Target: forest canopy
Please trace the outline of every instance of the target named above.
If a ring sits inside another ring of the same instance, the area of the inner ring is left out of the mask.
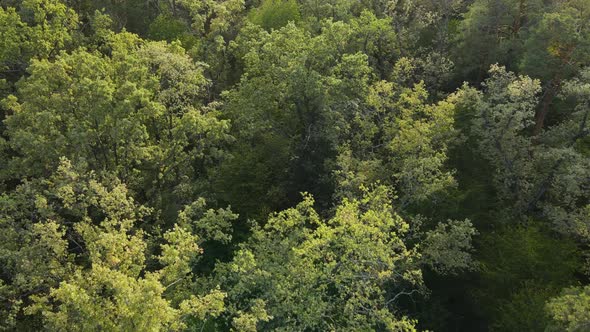
[[[0,0],[0,331],[590,331],[590,0]]]

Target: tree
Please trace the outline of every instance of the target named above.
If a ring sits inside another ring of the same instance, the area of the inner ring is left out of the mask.
[[[546,117],[554,100],[559,93],[562,82],[577,75],[580,68],[588,63],[588,51],[590,36],[587,25],[589,4],[586,0],[545,2],[541,1],[483,1],[473,2],[461,25],[459,39],[462,45],[456,58],[458,64],[466,69],[466,74],[472,77],[478,72],[476,81],[480,81],[487,67],[494,63],[499,63],[514,71],[520,69],[522,73],[543,80],[543,99],[536,113],[534,133],[539,134],[544,127]],[[480,68],[468,67],[474,63],[482,63]],[[483,63],[475,58],[484,58]]]
[[[403,298],[424,292],[421,267],[434,261],[452,270],[469,268],[470,260],[465,261],[461,258],[462,252],[470,250],[472,230],[468,222],[451,224],[450,228],[465,234],[467,242],[448,252],[457,259],[438,259],[410,240],[416,230],[399,216],[390,204],[389,194],[385,187],[381,186],[364,193],[361,199],[344,200],[337,208],[334,216],[326,220],[322,219],[313,208],[314,202],[310,195],[304,195],[303,201],[295,207],[271,216],[264,226],[255,226],[251,239],[242,246],[232,262],[218,266],[217,275],[223,289],[227,291],[232,308],[228,311],[239,318],[240,312],[246,312],[253,306],[264,304],[266,316],[258,321],[258,326],[265,329],[300,330],[304,329],[319,330],[331,329],[344,330],[384,329],[394,331],[414,331],[415,322],[400,312],[399,303]],[[424,245],[440,254],[444,252],[440,246],[449,241],[447,230],[443,227],[426,235]]]
[[[188,16],[192,34],[196,36],[199,43],[189,51],[195,57],[207,63],[206,74],[215,84],[211,96],[217,97],[219,93],[233,84],[240,77],[235,77],[233,72],[238,69],[233,67],[233,60],[231,56],[229,47],[230,43],[236,36],[245,18],[245,0],[209,0],[203,1],[179,0],[170,2],[172,6],[171,11],[173,16],[185,19]]]
[[[477,244],[478,250],[477,256],[480,267],[476,286],[472,290],[473,301],[478,304],[478,309],[493,331],[544,330],[549,322],[549,317],[545,311],[546,302],[560,293],[561,288],[570,286],[582,267],[583,255],[573,241],[568,241],[567,237],[559,236],[550,230],[543,228],[532,221],[523,225],[507,225],[481,236]]]
[[[289,21],[296,22],[300,20],[300,15],[298,5],[296,1],[292,0],[282,1],[284,0],[264,0],[260,7],[252,10],[249,15],[250,21],[261,26],[268,31],[280,28],[286,25]]]
[[[590,64],[590,27],[586,24],[590,19],[590,2],[583,0],[578,1],[569,1],[558,4],[553,12],[545,13],[537,26],[532,31],[524,46],[526,50],[521,63],[522,70],[527,74],[536,78],[541,78],[545,83],[544,94],[542,102],[536,113],[534,133],[538,135],[545,127],[545,120],[554,100],[560,92],[562,84],[565,80],[570,79],[579,74],[580,68]]]
[[[33,329],[95,331],[107,329],[111,331],[181,329],[191,316],[203,322],[209,317],[216,317],[223,311],[225,294],[214,288],[200,296],[191,295],[187,290],[194,277],[190,265],[202,251],[198,246],[198,236],[192,232],[192,226],[182,221],[161,235],[144,231],[139,223],[154,211],[136,203],[130,196],[125,186],[116,178],[101,178],[93,173],[79,173],[68,160],[62,158],[57,171],[47,179],[27,182],[20,186],[12,193],[1,196],[2,213],[0,226],[2,230],[2,273],[4,282],[0,288],[3,305],[2,316],[7,325],[19,329]],[[150,256],[150,245],[159,245],[161,254]],[[31,319],[23,319],[22,315],[31,315]]]
[[[222,156],[223,145],[231,140],[228,134],[229,124],[217,118],[215,105],[205,106],[202,99],[208,85],[201,66],[191,61],[179,45],[160,42],[146,43],[131,33],[110,34],[106,54],[79,49],[70,54],[62,53],[54,60],[34,60],[29,70],[30,76],[19,82],[16,96],[9,96],[3,103],[10,113],[5,121],[9,147],[14,153],[2,175],[3,180],[46,175],[58,164],[60,157],[65,156],[77,164],[85,164],[89,169],[116,174],[132,189],[156,205],[167,206],[173,211],[179,205],[167,205],[168,199],[173,198],[181,205],[190,202],[195,196],[208,167]]]
[[[224,112],[232,121],[234,135],[240,144],[234,149],[237,157],[221,166],[217,184],[227,195],[227,201],[235,201],[242,206],[236,206],[242,215],[263,216],[271,211],[289,206],[290,202],[296,200],[299,191],[306,189],[319,195],[331,195],[326,161],[332,156],[340,127],[347,125],[340,121],[353,105],[347,100],[356,100],[363,91],[354,88],[364,86],[370,72],[366,57],[360,53],[350,54],[339,54],[335,44],[327,44],[324,37],[311,38],[310,34],[291,23],[280,29],[269,33],[253,26],[236,47],[243,55],[245,65],[243,78],[237,86],[223,95],[225,101]],[[263,197],[266,206],[256,212],[249,207],[260,203],[259,197]],[[329,125],[337,122],[337,126]]]
[[[520,0],[516,1],[506,0],[495,1],[481,0],[476,0],[469,7],[459,25],[457,37],[459,44],[457,48],[455,57],[458,68],[463,68],[463,77],[467,77],[473,80],[480,81],[491,64],[498,63],[505,66],[510,70],[515,70],[522,58],[523,44],[529,30],[536,25],[546,8],[543,1],[537,0]]]
[[[590,297],[589,295],[590,289],[587,285],[586,287],[575,287],[564,290],[562,295],[551,300],[547,305],[547,309],[553,319],[553,323],[547,328],[547,331],[583,331],[587,329],[590,324]]]
[[[491,78],[485,82],[486,93],[484,97],[476,100],[474,108],[477,113],[474,119],[474,123],[481,147],[482,155],[496,166],[496,174],[494,178],[497,182],[496,186],[500,193],[501,197],[521,205],[525,203],[529,188],[527,184],[523,183],[523,178],[527,176],[533,176],[531,161],[527,156],[528,151],[532,148],[532,140],[523,133],[525,129],[531,126],[538,100],[538,95],[541,91],[540,82],[524,76],[518,77],[514,74],[506,71],[504,67],[492,66],[490,70]]]
[[[436,196],[453,187],[455,183],[452,170],[446,168],[447,150],[457,138],[458,133],[454,127],[454,118],[455,108],[460,96],[452,95],[445,100],[431,106],[427,102],[428,94],[422,82],[411,88],[393,82],[381,81],[373,84],[368,91],[365,109],[361,109],[349,119],[352,126],[341,147],[341,152],[338,158],[337,180],[339,184],[337,194],[346,195],[355,191],[358,185],[380,181],[395,188],[402,208],[411,205],[417,205],[427,200],[436,200]],[[395,70],[401,79],[404,74],[399,65]]]
[[[474,106],[476,114],[474,124],[481,146],[481,155],[489,160],[496,169],[495,180],[501,198],[510,202],[516,215],[540,215],[550,221],[561,232],[584,238],[586,233],[582,214],[587,203],[588,195],[584,180],[588,178],[588,159],[582,147],[584,140],[590,133],[588,126],[588,73],[584,72],[579,78],[568,82],[565,87],[563,98],[570,100],[570,112],[566,120],[550,128],[540,137],[532,137],[526,134],[526,129],[534,124],[535,109],[538,102],[538,95],[541,90],[540,82],[523,76],[517,78],[513,73],[506,72],[504,68],[493,66],[490,72],[492,77],[486,83],[487,93],[475,98]]]
[[[17,78],[24,73],[30,59],[37,57],[45,58],[56,54],[68,44],[72,42],[75,31],[78,27],[78,15],[61,1],[57,0],[26,0],[17,2],[16,6],[0,7],[0,32],[3,37],[0,46],[0,78]]]

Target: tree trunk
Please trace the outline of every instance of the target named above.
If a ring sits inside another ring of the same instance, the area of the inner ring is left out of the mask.
[[[561,84],[561,80],[557,79],[556,81],[550,83],[548,89],[544,95],[542,101],[540,109],[536,112],[535,117],[535,126],[533,131],[533,135],[536,136],[540,133],[544,126],[544,122],[547,114],[551,105],[559,90]]]
[[[520,0],[519,4],[519,8],[518,17],[515,19],[513,27],[513,33],[514,35],[518,35],[523,24],[525,23],[526,19],[526,6],[526,0]]]

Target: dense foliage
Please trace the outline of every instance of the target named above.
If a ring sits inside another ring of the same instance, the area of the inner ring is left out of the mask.
[[[590,0],[0,0],[0,330],[14,331],[590,331]]]

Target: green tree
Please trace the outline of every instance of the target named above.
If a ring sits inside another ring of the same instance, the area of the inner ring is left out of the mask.
[[[0,248],[3,280],[0,290],[3,305],[2,316],[8,327],[19,329],[38,329],[80,331],[176,330],[182,328],[191,316],[202,322],[223,312],[225,294],[214,288],[197,297],[186,290],[194,278],[190,265],[202,251],[198,246],[199,237],[192,231],[192,227],[183,220],[162,235],[145,233],[140,224],[153,210],[139,205],[130,197],[126,187],[116,178],[101,178],[93,173],[79,173],[67,159],[61,159],[57,171],[46,179],[26,182],[10,194],[5,194],[0,197],[2,241]],[[161,254],[156,255],[148,250],[151,245],[159,245]],[[203,225],[211,221],[203,218]]]
[[[457,37],[459,45],[455,50],[456,54],[455,61],[462,70],[464,76],[474,80],[480,81],[491,64],[498,63],[507,66],[509,70],[515,70],[522,58],[523,44],[528,31],[538,23],[544,10],[548,10],[543,1],[537,0],[520,0],[516,1],[508,0],[491,1],[485,0],[476,0],[470,6],[459,24]]]
[[[235,38],[245,19],[245,0],[224,0],[220,1],[214,0],[199,1],[185,0],[171,1],[173,16],[183,18],[188,16],[192,34],[196,36],[199,43],[189,51],[195,57],[208,64],[206,75],[214,82],[212,94],[215,96],[239,79],[233,72],[240,69],[234,67],[230,52],[230,42]]]
[[[244,56],[245,68],[242,80],[236,87],[223,95],[225,101],[224,112],[232,121],[234,134],[238,141],[233,159],[221,166],[217,184],[227,195],[227,201],[236,202],[241,206],[233,204],[243,216],[262,216],[274,210],[287,207],[297,196],[299,191],[308,190],[319,195],[330,195],[329,172],[326,160],[333,156],[338,133],[345,124],[341,122],[342,113],[348,112],[353,105],[346,101],[359,99],[363,91],[354,88],[364,86],[370,72],[366,57],[361,54],[343,54],[336,58],[334,45],[325,43],[325,37],[314,38],[293,24],[269,33],[253,26],[236,47]]]
[[[583,72],[580,77],[565,84],[563,98],[569,101],[570,112],[564,121],[549,128],[541,136],[533,137],[527,134],[526,129],[534,125],[535,109],[539,100],[538,95],[541,91],[540,82],[524,76],[518,77],[501,67],[493,66],[490,72],[492,77],[485,83],[486,92],[482,95],[478,93],[473,94],[476,115],[473,124],[480,143],[481,155],[492,164],[496,171],[494,178],[500,197],[511,205],[513,215],[539,215],[552,223],[556,230],[584,240],[587,233],[587,223],[583,218],[588,200],[588,191],[582,179],[588,178],[588,158],[583,148],[585,139],[590,133],[588,118],[590,110],[588,106],[588,71]]]
[[[586,331],[590,324],[590,289],[587,285],[586,287],[575,287],[564,290],[562,295],[551,300],[547,305],[547,309],[553,320],[553,323],[545,331]]]
[[[268,31],[285,26],[289,21],[296,22],[300,20],[300,15],[298,5],[295,0],[264,0],[259,8],[253,9],[249,15],[250,21],[261,26]]]
[[[261,329],[301,330],[358,330],[381,329],[391,331],[414,331],[415,322],[400,312],[399,301],[403,298],[424,292],[421,267],[435,260],[450,270],[463,269],[469,266],[461,258],[462,252],[471,248],[471,230],[469,223],[465,224],[467,242],[453,250],[456,259],[442,259],[429,255],[427,250],[422,254],[420,245],[412,244],[415,229],[398,215],[390,204],[390,197],[386,188],[382,186],[366,192],[361,199],[344,200],[337,208],[334,216],[328,219],[322,219],[313,208],[314,200],[305,194],[303,201],[295,207],[271,216],[264,226],[255,226],[251,239],[242,246],[232,262],[219,265],[217,269],[217,278],[227,292],[231,307],[228,311],[240,321],[245,320],[242,315],[256,305],[264,304],[265,316],[257,320]],[[454,236],[443,228],[427,235],[423,247],[435,250],[440,254],[445,251],[440,245]],[[256,317],[248,316],[256,324]],[[456,229],[460,223],[450,226]]]
[[[583,0],[560,2],[554,11],[544,14],[538,25],[532,31],[524,46],[526,50],[521,62],[521,68],[527,75],[542,79],[545,84],[543,99],[536,113],[534,133],[539,134],[542,129],[546,129],[545,120],[551,109],[556,107],[552,104],[560,92],[563,84],[567,80],[572,78],[579,74],[581,68],[590,64],[590,27],[586,24],[590,19],[590,2]]]
[[[9,96],[3,103],[10,113],[5,121],[9,147],[14,153],[2,175],[3,180],[46,175],[58,164],[60,157],[65,156],[75,163],[86,164],[90,170],[115,173],[133,190],[156,206],[169,207],[172,211],[196,198],[195,194],[202,183],[208,166],[223,155],[223,145],[231,139],[228,135],[229,123],[217,119],[215,105],[204,106],[202,99],[208,85],[201,66],[193,62],[179,45],[160,42],[145,42],[131,34],[124,33],[110,35],[108,56],[95,51],[77,50],[70,54],[62,53],[54,60],[34,60],[29,70],[30,75],[19,82],[16,96]]]
[[[538,226],[531,221],[527,224],[516,226],[505,226],[483,235],[476,245],[479,249],[477,255],[481,266],[476,287],[471,291],[476,304],[493,331],[530,331],[543,330],[550,321],[545,312],[545,304],[550,298],[559,294],[561,288],[569,286],[573,283],[582,263],[582,255],[574,242]]]
[[[0,7],[0,33],[3,37],[0,43],[0,79],[8,77],[13,78],[22,75],[28,64],[29,60],[35,57],[45,58],[56,54],[68,44],[73,41],[73,35],[78,26],[78,15],[64,3],[58,0],[26,0],[18,1],[14,6]]]
[[[427,104],[428,95],[423,83],[416,84],[412,89],[392,82],[380,81],[372,85],[367,94],[366,109],[361,109],[349,120],[352,125],[342,147],[337,161],[338,165],[336,172],[338,184],[337,195],[353,193],[359,185],[380,181],[395,188],[401,207],[412,205],[416,206],[428,200],[434,200],[443,193],[456,185],[452,170],[446,167],[448,147],[456,141],[458,133],[454,127],[454,116],[459,95],[451,95],[447,99],[436,104]]]

